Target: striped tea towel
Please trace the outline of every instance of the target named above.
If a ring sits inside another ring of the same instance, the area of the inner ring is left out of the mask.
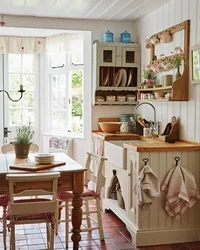
[[[176,219],[179,219],[180,217],[187,209],[192,207],[200,198],[199,192],[196,184],[194,176],[187,170],[181,167],[177,166],[178,167],[173,168],[169,171],[167,176],[161,188],[161,190],[167,192],[166,198],[165,209],[168,213],[168,214]]]

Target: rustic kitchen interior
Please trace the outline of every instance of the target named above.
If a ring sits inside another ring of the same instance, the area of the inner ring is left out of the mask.
[[[37,128],[34,140],[39,146],[41,152],[65,152],[83,167],[85,163],[87,151],[107,158],[104,169],[104,174],[106,178],[105,185],[101,193],[102,214],[112,211],[124,224],[131,237],[132,249],[152,246],[188,243],[195,242],[194,248],[186,249],[199,249],[200,233],[200,110],[200,0],[142,1],[126,1],[127,6],[121,7],[122,1],[112,1],[113,6],[119,4],[121,12],[115,9],[106,17],[106,11],[98,12],[98,8],[91,9],[86,18],[69,16],[65,18],[57,16],[35,16],[20,12],[15,14],[0,11],[0,26],[1,36],[33,36],[45,39],[65,33],[70,37],[75,37],[75,46],[83,49],[83,58],[75,63],[73,70],[82,70],[83,91],[82,96],[82,115],[81,133],[73,133],[70,126],[69,130],[50,129],[51,110],[56,108],[49,103],[54,101],[47,96],[50,95],[48,82],[49,70],[45,56],[39,57],[41,63],[35,90],[37,96],[34,100],[38,114],[35,124]],[[12,134],[16,124],[6,126],[13,131],[5,140],[5,121],[9,119],[8,115],[9,105],[6,94],[1,93],[0,127],[1,146],[12,141]],[[1,75],[0,89],[8,90],[8,81],[4,70],[4,79]],[[113,9],[107,1],[97,1],[104,10]],[[131,9],[132,3],[135,9],[131,18]],[[55,80],[59,71],[51,78]],[[147,12],[142,4],[146,4]],[[2,66],[2,52],[0,64]],[[80,10],[85,9],[79,5]]]

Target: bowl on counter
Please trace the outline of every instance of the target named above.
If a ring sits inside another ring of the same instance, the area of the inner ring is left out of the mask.
[[[112,133],[119,132],[121,124],[123,123],[120,122],[99,122],[99,125],[101,129],[103,132]]]

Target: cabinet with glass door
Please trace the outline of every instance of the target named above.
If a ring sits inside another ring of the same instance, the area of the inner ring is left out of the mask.
[[[94,99],[93,103],[96,105],[131,105],[136,103],[136,93],[139,81],[140,71],[140,50],[138,44],[109,43],[100,43],[100,42],[93,45],[93,67]]]

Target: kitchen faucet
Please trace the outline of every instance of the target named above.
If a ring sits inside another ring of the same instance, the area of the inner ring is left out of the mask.
[[[154,112],[154,120],[153,124],[151,121],[150,126],[151,134],[154,135],[154,131],[158,131],[158,123],[156,121],[156,112],[155,108],[151,103],[147,102],[141,102],[143,103],[139,103],[138,106],[137,104],[134,110],[134,117],[135,117],[137,109],[142,105],[146,104],[152,107]]]

